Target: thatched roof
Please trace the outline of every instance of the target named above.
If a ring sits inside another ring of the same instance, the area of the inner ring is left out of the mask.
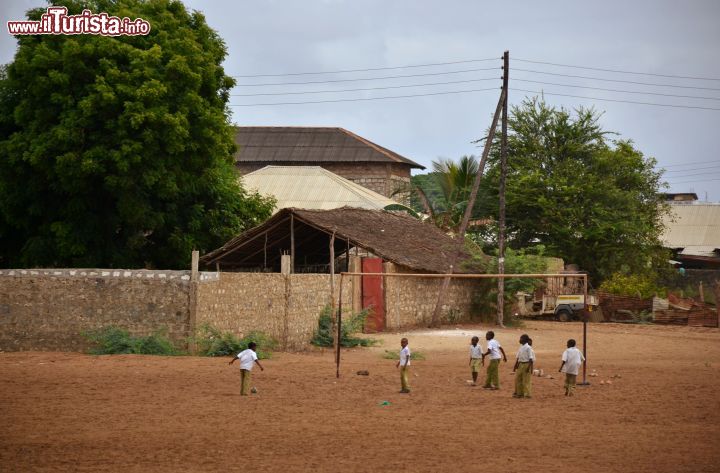
[[[455,241],[436,227],[403,213],[345,207],[331,210],[306,210],[291,208],[283,209],[264,223],[234,238],[218,249],[203,256],[200,262],[206,265],[220,264],[221,269],[270,268],[279,269],[281,254],[291,252],[291,222],[294,231],[296,266],[329,264],[329,237],[335,232],[335,253],[338,257],[349,247],[358,247],[389,261],[413,270],[434,273],[444,273],[448,271],[452,253],[459,251],[457,270],[460,262],[467,259],[469,255],[463,250],[459,250]]]
[[[351,163],[369,162],[382,163],[394,163],[406,165],[412,168],[425,169],[425,167],[409,159],[340,127],[282,127],[248,126],[246,127],[236,127],[235,142],[239,148],[235,156],[236,162],[241,163],[289,164],[293,163],[302,164],[338,163],[342,162]]]

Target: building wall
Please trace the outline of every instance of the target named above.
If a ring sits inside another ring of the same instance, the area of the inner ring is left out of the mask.
[[[183,341],[188,333],[190,321],[189,303],[190,295],[190,271],[176,271],[51,269],[53,270],[0,270],[0,351],[28,350],[65,351],[82,351],[89,346],[81,332],[113,325],[125,328],[135,335],[148,335],[160,329],[166,329],[169,337],[178,342]]]

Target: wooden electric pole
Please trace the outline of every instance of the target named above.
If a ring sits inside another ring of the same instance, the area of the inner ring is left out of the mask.
[[[505,90],[502,90],[498,102],[486,140],[484,149],[479,163],[477,172],[469,198],[457,236],[457,247],[449,259],[449,268],[439,290],[438,297],[431,319],[430,326],[438,326],[442,306],[450,283],[450,279],[449,275],[453,274],[454,270],[456,266],[459,252],[463,249],[465,241],[465,232],[466,232],[478,192],[479,186],[494,137],[496,128],[504,101]]]
[[[499,209],[498,232],[498,274],[504,274],[505,270],[505,186],[507,171],[507,124],[508,102],[509,62],[509,51],[505,51],[503,55],[503,99],[501,129],[500,171],[499,192]],[[504,300],[505,278],[499,278],[498,283],[497,306],[497,324],[502,327],[504,324]]]

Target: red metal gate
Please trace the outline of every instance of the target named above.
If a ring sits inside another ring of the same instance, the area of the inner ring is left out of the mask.
[[[362,305],[363,309],[370,308],[370,312],[365,324],[365,332],[370,333],[383,331],[385,327],[384,281],[382,276],[362,276]],[[380,258],[362,258],[362,273],[383,273],[383,260]]]

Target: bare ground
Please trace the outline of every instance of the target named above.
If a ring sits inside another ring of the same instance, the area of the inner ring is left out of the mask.
[[[228,359],[190,357],[102,356],[50,352],[0,353],[0,472],[59,471],[142,471],[165,472],[267,471],[360,472],[374,471],[439,472],[469,471],[528,472],[575,471],[592,472],[720,472],[720,394],[720,331],[716,329],[605,324],[589,324],[588,369],[599,373],[571,399],[563,395],[562,378],[557,372],[566,340],[573,337],[581,344],[581,323],[530,322],[525,329],[495,330],[511,361],[501,366],[501,390],[488,391],[468,386],[467,348],[471,335],[483,336],[490,327],[478,325],[378,335],[383,344],[373,348],[342,351],[341,379],[336,379],[332,352],[277,353],[253,374],[258,395],[240,398],[237,365],[227,366]],[[525,331],[533,338],[539,367],[555,379],[533,377],[533,399],[513,399],[511,369],[519,335]],[[401,335],[410,337],[410,348],[427,356],[412,366],[412,395],[401,395],[395,362],[380,357],[385,350],[397,351]],[[357,370],[369,370],[370,376],[356,376]]]

